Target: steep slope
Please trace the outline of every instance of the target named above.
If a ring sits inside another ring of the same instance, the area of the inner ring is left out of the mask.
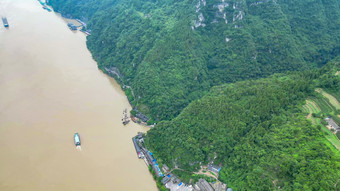
[[[272,77],[260,80],[239,82],[215,87],[204,97],[191,103],[179,116],[170,121],[162,121],[154,128],[148,131],[147,144],[160,164],[164,163],[173,168],[179,168],[189,173],[198,171],[201,166],[212,162],[223,167],[218,178],[234,189],[239,190],[333,190],[340,173],[340,154],[326,138],[320,126],[314,125],[306,118],[302,108],[307,98],[316,94],[315,87],[322,87],[336,91],[340,91],[340,77],[333,74],[340,69],[340,61],[336,64],[330,64],[320,70],[309,72],[302,72],[285,75],[276,75]]]
[[[172,119],[190,102],[203,96],[212,86],[235,81],[264,77],[273,73],[291,70],[305,70],[322,64],[339,54],[340,34],[340,13],[339,0],[322,1],[318,0],[304,0],[300,1],[286,0],[213,0],[209,1],[201,0],[188,1],[150,0],[49,0],[50,4],[59,12],[64,15],[82,19],[88,23],[88,29],[92,30],[92,35],[88,37],[88,46],[101,69],[113,75],[118,73],[122,83],[132,88],[127,90],[127,94],[132,104],[138,107],[140,111],[151,116],[153,120]]]

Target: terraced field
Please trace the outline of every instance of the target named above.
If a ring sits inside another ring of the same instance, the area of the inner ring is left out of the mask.
[[[324,97],[328,99],[331,105],[332,104],[336,109],[340,109],[340,104],[338,100],[332,95],[328,93],[322,89],[318,88],[320,89],[316,89],[317,92],[321,93]]]
[[[313,100],[317,105],[323,113],[328,113],[326,114],[330,113],[336,109],[330,104],[328,102],[325,98],[314,98]]]
[[[324,132],[326,137],[329,141],[335,147],[339,150],[340,150],[340,142],[338,138],[324,125],[320,122],[324,119],[321,118],[325,116],[331,115],[334,121],[338,123],[340,119],[337,115],[336,109],[335,105],[339,103],[337,99],[330,94],[321,89],[317,89],[316,91],[320,93],[323,97],[319,96],[312,98],[306,100],[306,104],[303,107],[303,111],[308,114],[306,118],[311,120],[313,124],[313,125],[317,125],[321,126],[321,130]],[[321,117],[313,117],[312,113],[317,114],[321,114]],[[333,99],[332,101],[330,100]]]
[[[308,113],[319,113],[321,110],[317,104],[312,100],[308,99],[307,101],[306,99],[306,105],[302,106],[304,107],[304,111],[306,111]]]
[[[303,106],[303,111],[309,114],[306,117],[306,118],[311,120],[314,125],[317,125],[317,123],[321,123],[316,121],[317,118],[312,117],[312,114],[315,113],[319,113],[321,111],[317,104],[312,100],[308,99],[307,101],[306,99],[306,105]]]
[[[340,99],[340,91],[336,92],[332,92],[331,94],[338,100],[339,103]]]
[[[339,150],[340,150],[340,142],[338,138],[327,128],[323,126],[322,125],[321,129],[324,133],[325,132],[326,135],[325,135],[328,140]]]

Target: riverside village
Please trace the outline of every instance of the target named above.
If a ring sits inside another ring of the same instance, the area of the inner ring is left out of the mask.
[[[222,167],[212,164],[207,165],[209,166],[201,166],[201,170],[195,174],[202,175],[209,178],[209,183],[205,178],[201,178],[195,183],[189,182],[185,183],[179,178],[172,173],[172,171],[179,168],[170,169],[167,165],[163,164],[158,164],[156,159],[150,151],[145,147],[144,143],[144,139],[145,133],[138,133],[138,135],[132,138],[133,143],[137,154],[138,158],[144,160],[145,164],[149,167],[149,169],[154,176],[154,178],[160,181],[165,187],[171,191],[232,191],[232,188],[228,188],[226,184],[223,183],[218,180],[218,175]]]

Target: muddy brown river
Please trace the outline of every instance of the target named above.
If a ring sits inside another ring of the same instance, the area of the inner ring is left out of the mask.
[[[67,22],[55,13],[44,10],[37,0],[0,0],[0,16],[6,16],[10,26],[8,30],[4,28],[1,21],[0,30],[0,191],[7,191],[98,191],[118,191],[135,190],[152,191],[157,190],[154,182],[143,160],[138,159],[131,140],[136,133],[147,129],[132,123],[124,127],[121,122],[123,109],[130,107],[126,97],[117,83],[97,69],[97,66],[86,46],[86,37],[84,33],[70,31],[67,26]],[[73,136],[75,132],[79,133],[82,143],[82,150],[76,150],[74,143]]]

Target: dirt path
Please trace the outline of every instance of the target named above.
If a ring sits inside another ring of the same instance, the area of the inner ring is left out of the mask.
[[[203,172],[202,168],[199,172],[195,172],[194,174],[198,174],[205,175],[209,177],[211,177],[217,180],[217,176],[215,174],[215,176],[210,173],[209,171]]]

